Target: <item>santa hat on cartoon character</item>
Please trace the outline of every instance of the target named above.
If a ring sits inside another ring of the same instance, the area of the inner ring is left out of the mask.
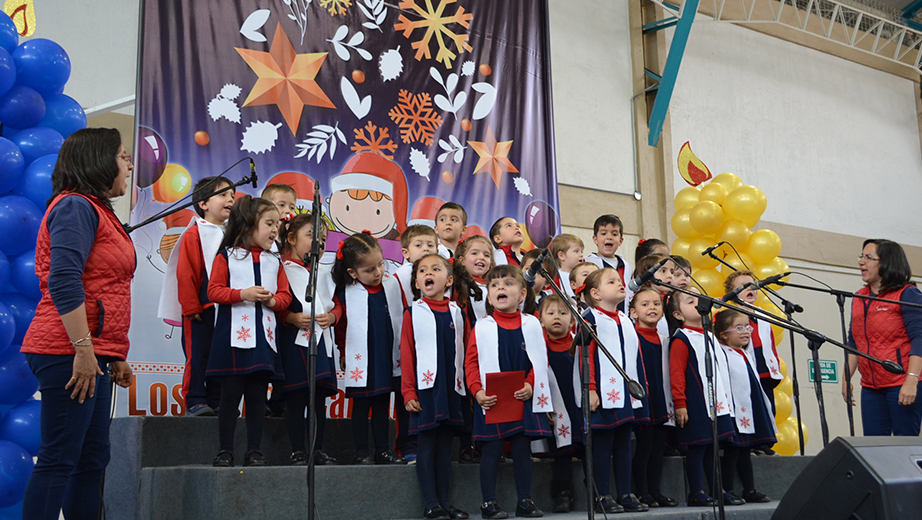
[[[393,201],[394,213],[397,231],[402,233],[406,227],[406,216],[408,201],[408,192],[406,179],[402,170],[397,163],[373,152],[365,152],[356,155],[349,159],[343,168],[341,174],[331,179],[331,192],[355,190],[363,190],[381,193]]]
[[[414,205],[408,225],[425,225],[434,228],[436,216],[444,201],[435,197],[428,196],[420,199]]]
[[[308,212],[313,209],[314,187],[315,181],[309,176],[303,173],[297,172],[283,172],[275,175],[268,181],[267,186],[277,184],[287,185],[293,188],[297,194],[297,198],[296,205],[299,212]]]

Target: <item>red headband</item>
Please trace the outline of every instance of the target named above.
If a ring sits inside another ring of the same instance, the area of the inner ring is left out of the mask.
[[[646,239],[640,239],[638,242],[638,246],[640,246],[645,242],[648,240]]]
[[[339,241],[338,246],[338,248],[336,254],[336,259],[339,260],[343,260],[343,251],[344,241]]]

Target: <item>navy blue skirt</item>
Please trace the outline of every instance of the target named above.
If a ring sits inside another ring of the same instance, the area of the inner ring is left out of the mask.
[[[283,325],[280,329],[278,347],[285,378],[281,386],[282,391],[292,391],[307,388],[309,383],[309,348],[295,344],[295,338],[299,331],[296,327]],[[319,341],[315,372],[316,387],[320,395],[327,396],[336,395],[338,391],[336,377],[336,366],[333,357],[326,355],[325,341],[321,335]]]
[[[269,372],[273,381],[284,379],[284,372],[279,355],[271,349],[263,334],[259,331],[255,334],[256,342],[256,347],[251,349],[235,348],[230,346],[230,331],[231,327],[230,306],[226,305],[218,305],[218,314],[206,373],[207,377],[219,377],[245,375],[260,372]],[[256,323],[262,323],[261,306],[257,307]]]
[[[573,380],[573,366],[574,358],[567,352],[556,352],[548,349],[548,359],[566,408],[566,411],[554,410],[559,421],[561,413],[568,413],[571,423],[572,444],[555,450],[551,454],[557,456],[571,455],[576,451],[577,445],[583,443],[583,416],[582,409],[576,405]],[[555,422],[555,428],[559,428]]]
[[[473,441],[484,442],[508,438],[520,433],[533,438],[552,437],[552,432],[546,413],[532,413],[531,399],[524,402],[524,420],[495,424],[486,424],[484,411],[475,400],[473,414]]]

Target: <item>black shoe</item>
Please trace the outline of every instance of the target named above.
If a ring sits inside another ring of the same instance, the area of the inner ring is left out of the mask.
[[[687,505],[690,507],[717,507],[718,501],[706,494],[703,490],[698,490],[690,494],[687,501]]]
[[[660,507],[658,501],[650,494],[644,494],[639,497],[639,500],[650,508],[656,508]]]
[[[450,520],[451,518],[450,514],[446,510],[439,506],[437,506],[431,509],[426,509],[424,513],[424,519],[429,520]]]
[[[741,505],[745,505],[746,501],[742,498],[736,495],[731,492],[724,492],[723,496],[724,502],[727,505],[736,506]]]
[[[301,450],[293,452],[290,456],[290,464],[293,466],[306,466],[308,463],[308,457],[306,451]]]
[[[525,518],[532,518],[543,517],[543,513],[535,504],[532,499],[528,498],[520,500],[516,507],[516,517]]]
[[[664,456],[667,457],[678,457],[682,456],[681,452],[677,449],[673,447],[669,446],[666,446],[664,450]]]
[[[387,465],[405,465],[408,463],[406,459],[398,455],[392,450],[389,449],[376,454],[374,461],[376,464]]]
[[[508,519],[508,513],[498,504],[496,500],[492,500],[481,504],[481,514],[483,519]]]
[[[232,452],[225,450],[221,450],[213,460],[213,467],[234,467],[234,456]]]
[[[336,459],[330,456],[321,450],[316,450],[313,455],[314,460],[314,464],[318,466],[323,465],[338,465],[339,463]]]
[[[246,453],[244,461],[244,466],[268,466],[268,462],[264,456],[259,450],[254,450]]]
[[[618,502],[623,508],[625,512],[647,512],[650,508],[638,499],[638,498],[632,493],[619,497]]]
[[[766,495],[755,490],[750,490],[748,491],[744,491],[742,498],[748,503],[766,503],[771,501],[770,497]]]
[[[352,465],[374,465],[375,463],[374,459],[365,452],[357,452],[354,457],[352,461]]]
[[[471,464],[475,463],[474,451],[472,447],[460,450],[458,462],[461,464]]]
[[[444,509],[447,511],[451,519],[456,520],[462,520],[469,519],[470,515],[466,512],[455,507],[451,505]]]
[[[570,512],[575,499],[572,493],[568,490],[563,490],[553,495],[554,502],[553,513],[563,513]]]
[[[652,496],[660,507],[676,507],[679,505],[678,501],[672,498],[665,496],[661,494],[657,494]]]
[[[624,509],[621,505],[617,503],[611,495],[604,495],[596,498],[595,511],[598,513],[610,514],[623,513]]]

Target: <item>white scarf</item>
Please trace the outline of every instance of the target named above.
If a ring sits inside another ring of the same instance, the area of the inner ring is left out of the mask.
[[[263,334],[271,349],[277,351],[275,338],[276,326],[275,312],[261,302],[242,301],[231,306],[231,346],[235,348],[250,349],[255,348],[257,344],[253,328],[258,304],[262,309],[262,321],[259,333]],[[246,289],[256,285],[252,253],[245,249],[236,248],[228,251],[229,287],[236,289]],[[280,265],[279,259],[269,251],[261,251],[259,265],[262,287],[274,294],[277,290],[278,273]]]
[[[487,315],[486,309],[487,297],[487,289],[486,284],[482,284],[479,282],[475,282],[481,290],[481,300],[477,301],[473,297],[469,297],[469,301],[473,311],[476,320],[480,320]]]
[[[551,401],[548,377],[548,363],[546,345],[542,328],[538,319],[531,315],[521,314],[521,328],[525,341],[525,347],[526,353],[531,363],[534,376],[534,384],[531,410],[535,413],[554,412],[554,406]],[[477,322],[474,331],[478,354],[481,384],[486,388],[486,374],[500,372],[498,326],[493,316],[487,316]]]
[[[575,300],[575,295],[573,289],[570,284],[569,276],[570,272],[565,272],[561,270],[558,270],[558,274],[560,282],[560,286],[563,291],[571,300]]]
[[[421,299],[409,305],[411,313],[416,356],[416,366],[417,388],[421,390],[432,388],[438,373],[437,351],[439,347],[437,342],[438,338],[436,322],[434,313],[427,303]],[[448,302],[455,338],[454,346],[455,354],[454,362],[456,377],[454,388],[459,395],[467,395],[463,382],[464,378],[464,324],[460,308],[453,302]]]
[[[406,306],[410,306],[415,300],[413,293],[411,284],[413,264],[407,261],[395,270],[393,275],[397,280],[405,299],[404,301]]]
[[[637,359],[639,352],[639,340],[632,323],[624,314],[619,311],[620,324],[609,316],[595,308],[590,308],[589,311],[595,319],[597,335],[603,342],[607,342],[606,347],[632,380],[638,380]],[[624,379],[604,353],[599,351],[599,392],[602,407],[606,409],[618,409],[623,408],[629,395],[624,395],[625,385]],[[579,384],[580,378],[574,377],[574,390],[577,396],[577,405],[581,407],[581,388]],[[642,408],[643,401],[632,399],[632,409]]]
[[[670,426],[675,426],[674,413],[674,404],[671,391],[670,373],[669,366],[669,339],[667,334],[660,330],[660,323],[665,323],[665,318],[661,318],[657,325],[657,332],[660,340],[662,361],[663,388],[668,419],[665,425]]]
[[[720,346],[714,335],[709,333],[712,346],[712,357],[714,369],[714,379],[715,391],[717,398],[716,415],[720,416],[729,414],[732,416],[736,414],[733,406],[727,367],[728,362],[726,352]],[[712,394],[708,391],[708,385],[706,375],[705,352],[705,338],[703,333],[686,328],[676,330],[676,336],[680,337],[684,336],[691,348],[690,355],[695,354],[697,365],[702,384],[702,391],[705,397],[705,401],[709,409],[713,406]],[[686,380],[686,387],[694,383]]]
[[[558,449],[572,444],[572,418],[570,417],[555,375],[553,371],[552,367],[548,366],[548,377],[553,407],[556,412],[556,418],[553,427]]]
[[[762,399],[765,408],[771,411],[771,405],[760,384],[755,390],[750,383],[750,374],[754,375],[756,380],[759,379],[751,360],[751,354],[745,350],[734,349],[725,345],[721,345],[727,356],[730,387],[733,399],[736,424],[739,431],[745,434],[755,434],[755,429],[752,406],[753,394],[757,395],[756,399]],[[774,421],[772,421],[773,431],[777,431]]]
[[[179,323],[182,321],[182,311],[178,296],[177,266],[180,254],[180,245],[183,237],[193,226],[197,226],[207,278],[210,279],[212,265],[224,235],[224,226],[213,224],[202,218],[193,218],[171,252],[164,278],[158,309],[158,318]]]
[[[626,261],[622,255],[615,253],[615,257],[620,260],[620,262],[623,266],[623,283],[625,287],[626,295],[625,302],[629,303],[634,293],[627,287],[633,276],[633,267]],[[616,259],[611,265],[612,259],[603,258],[596,253],[591,253],[583,260],[595,264],[600,268],[611,267],[617,269],[618,262]]]
[[[357,282],[345,287],[347,324],[345,345],[346,363],[345,387],[363,387],[367,386],[368,352],[368,320],[369,316],[368,293],[363,284]],[[392,347],[392,376],[400,376],[400,345],[403,309],[399,282],[389,274],[385,274],[382,284],[386,299],[394,340]],[[374,309],[375,312],[380,312],[384,309]]]
[[[285,260],[283,264],[293,295],[302,306],[302,313],[309,315],[311,311],[311,303],[306,302],[305,298],[310,278],[310,271],[300,263],[290,260]],[[333,297],[335,286],[330,272],[318,264],[316,301],[316,315],[332,312],[333,304]],[[314,331],[323,339],[327,357],[333,356],[333,326],[323,329],[315,323]],[[310,332],[302,328],[298,332],[295,339],[295,344],[304,347],[310,347]]]
[[[768,369],[770,377],[775,380],[780,381],[785,377],[781,373],[779,360],[775,353],[771,325],[766,321],[756,319],[756,328],[753,332],[758,334],[762,344],[762,356]],[[754,362],[755,351],[752,341],[750,340],[749,348],[746,349],[750,359]]]

